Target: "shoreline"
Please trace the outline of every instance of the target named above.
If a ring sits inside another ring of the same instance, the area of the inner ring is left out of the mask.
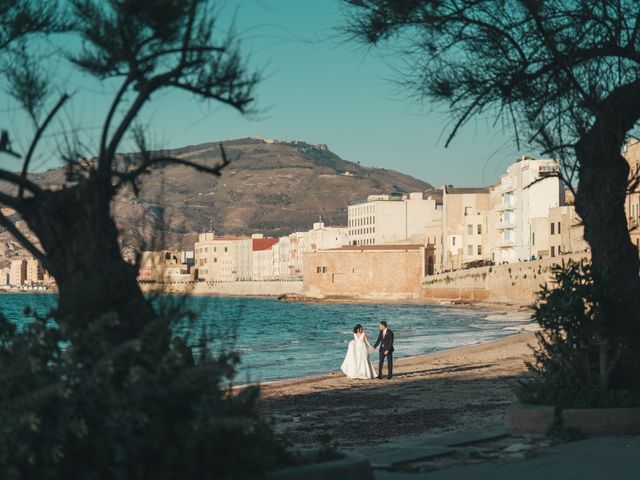
[[[476,347],[483,349],[487,347],[491,347],[494,343],[503,341],[515,336],[528,336],[534,334],[536,330],[529,330],[525,328],[531,324],[524,324],[522,329],[516,330],[511,330],[503,336],[494,339],[484,340],[457,347],[453,347],[422,354],[404,356],[394,360],[394,367],[401,367],[407,364],[416,362],[419,363],[428,361],[440,355],[452,355],[458,352],[464,353]],[[232,384],[234,390],[256,385],[260,387],[284,387],[297,384],[325,380],[336,376],[343,375],[340,369],[325,372],[306,375],[260,381],[255,382]],[[377,370],[375,359],[376,351],[372,354],[372,360]]]
[[[529,375],[524,362],[532,359],[532,350],[528,347],[535,344],[535,336],[531,331],[507,335],[498,339],[400,359],[394,363],[394,380],[350,380],[340,372],[267,382],[260,384],[264,412],[275,421],[277,431],[299,447],[318,447],[323,433],[329,434],[340,448],[349,449],[364,445],[378,444],[412,434],[429,435],[482,427],[502,422],[507,408],[515,399],[515,389],[517,382]]]
[[[506,302],[495,302],[484,300],[439,300],[428,298],[406,298],[342,297],[326,297],[322,298],[304,297],[293,300],[282,294],[236,294],[193,292],[159,291],[142,289],[144,293],[171,296],[205,297],[220,298],[262,298],[278,300],[287,303],[332,304],[368,304],[373,305],[377,304],[390,305],[429,305],[447,307],[470,307],[475,309],[490,310],[507,313],[528,311],[532,309],[532,305]],[[58,293],[56,289],[36,290],[10,290],[0,289],[0,294],[54,294]]]

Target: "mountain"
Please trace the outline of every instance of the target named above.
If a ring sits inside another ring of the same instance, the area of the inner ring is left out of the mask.
[[[246,138],[222,142],[231,163],[218,178],[203,174],[182,166],[172,166],[156,170],[145,177],[142,190],[137,198],[130,190],[123,191],[116,200],[113,210],[122,233],[123,247],[127,250],[146,245],[158,245],[191,247],[196,233],[212,229],[218,234],[246,234],[257,232],[275,236],[308,229],[321,218],[327,225],[346,225],[347,205],[375,193],[427,191],[432,188],[431,184],[393,170],[366,167],[345,160],[333,153],[324,145],[313,145],[302,142],[277,142]],[[182,158],[211,165],[221,161],[219,143],[206,143],[163,152]],[[59,185],[64,182],[64,169],[60,168],[31,175],[33,180],[46,186]],[[5,231],[0,237],[0,246],[10,240]],[[4,250],[13,251],[13,247],[4,246]]]

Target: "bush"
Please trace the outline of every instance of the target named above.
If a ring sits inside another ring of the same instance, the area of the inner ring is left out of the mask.
[[[284,449],[259,413],[259,393],[257,388],[248,388],[237,394],[231,393],[228,380],[233,377],[238,358],[232,354],[223,354],[212,358],[203,347],[198,366],[194,364],[183,345],[170,341],[167,316],[161,315],[146,331],[144,336],[114,348],[99,340],[99,335],[86,335],[93,345],[93,356],[80,358],[76,353],[88,347],[77,335],[73,343],[67,340],[54,318],[36,318],[22,331],[0,316],[0,470],[6,479],[48,479],[71,478],[100,479],[229,479],[256,478],[269,469],[277,468],[287,460]],[[102,318],[86,326],[86,332],[101,332],[117,323],[118,319]]]
[[[530,403],[579,408],[594,407],[624,407],[640,405],[640,387],[629,373],[632,369],[627,360],[624,340],[602,316],[600,308],[600,291],[594,287],[590,264],[583,260],[579,262],[571,261],[552,267],[553,288],[545,284],[539,292],[534,317],[541,329],[537,334],[538,346],[534,353],[534,362],[528,363],[532,378],[520,386],[518,395],[521,400]]]

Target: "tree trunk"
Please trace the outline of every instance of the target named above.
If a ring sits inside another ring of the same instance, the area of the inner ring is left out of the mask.
[[[576,146],[575,151],[580,166],[579,183],[576,199],[576,209],[584,225],[584,235],[591,248],[594,279],[599,290],[603,295],[602,308],[605,334],[612,349],[619,343],[626,344],[634,356],[639,354],[633,351],[638,346],[640,321],[640,281],[639,274],[640,262],[637,250],[631,242],[624,207],[628,182],[629,166],[621,154],[626,131],[619,123],[603,114]],[[608,382],[609,376],[601,373],[601,378]],[[634,382],[631,377],[624,381]]]
[[[39,240],[46,255],[45,267],[55,279],[59,290],[59,296],[57,316],[67,333],[82,332],[87,335],[87,324],[111,314],[117,322],[99,333],[102,341],[107,341],[112,345],[135,338],[139,338],[145,327],[154,317],[154,311],[138,286],[136,267],[123,260],[119,249],[117,229],[110,213],[111,186],[105,187],[92,176],[73,187],[49,192],[43,200],[29,199],[30,204],[23,211],[22,216]]]

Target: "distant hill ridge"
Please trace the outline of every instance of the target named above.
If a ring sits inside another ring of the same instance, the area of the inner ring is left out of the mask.
[[[123,191],[116,200],[114,210],[125,249],[147,246],[191,246],[196,233],[213,229],[220,234],[238,235],[258,232],[274,236],[307,230],[320,218],[328,225],[347,225],[347,204],[364,199],[369,195],[378,193],[426,191],[433,188],[429,183],[393,170],[367,167],[342,159],[323,145],[312,145],[301,141],[281,142],[252,138],[221,141],[231,162],[218,179],[181,166],[172,166],[154,171],[145,178],[142,191],[137,199],[130,191]],[[168,150],[164,153],[211,165],[221,161],[218,141]],[[64,169],[59,168],[31,175],[34,180],[45,185],[60,185],[64,180]],[[9,240],[5,231],[0,236],[0,242]]]

